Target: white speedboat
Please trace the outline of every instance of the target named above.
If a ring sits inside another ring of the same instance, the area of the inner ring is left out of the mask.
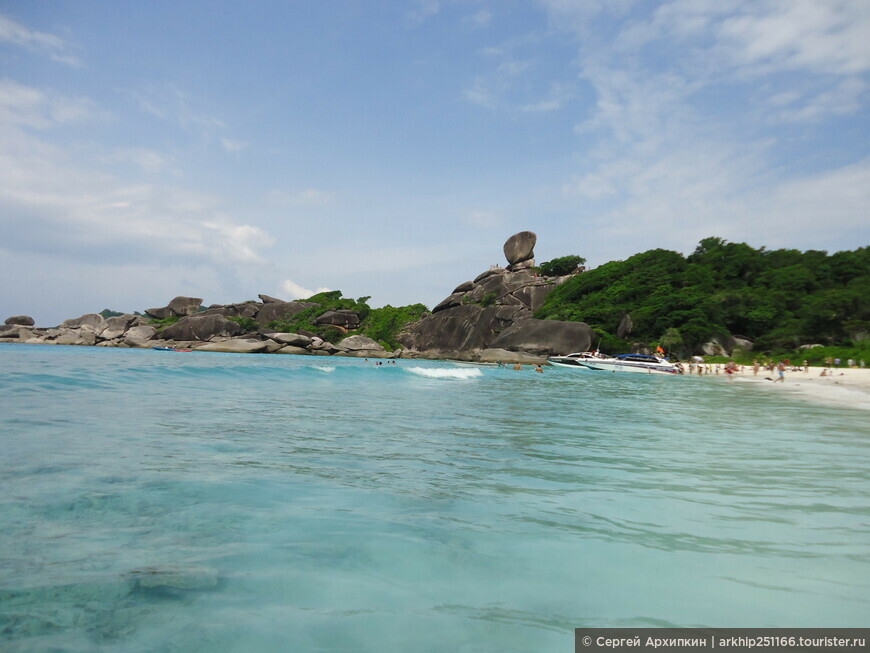
[[[627,372],[650,374],[680,374],[679,368],[664,358],[658,356],[641,354],[626,354],[615,356],[608,356],[595,352],[579,352],[561,356],[550,357],[548,360],[553,366],[600,371]]]

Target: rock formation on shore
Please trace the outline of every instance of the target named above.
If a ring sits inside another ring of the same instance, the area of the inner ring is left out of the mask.
[[[335,355],[376,358],[411,357],[493,362],[497,360],[528,362],[543,360],[546,356],[590,349],[594,332],[585,323],[536,320],[532,316],[552,290],[569,277],[542,277],[534,268],[535,233],[524,231],[511,236],[503,245],[508,267],[494,266],[460,285],[428,314],[407,326],[397,337],[403,348],[392,352],[365,335],[354,334],[332,343],[312,333],[279,332],[269,326],[286,322],[319,303],[308,301],[284,301],[261,293],[260,300],[203,308],[201,298],[178,296],[165,307],[145,309],[145,315],[129,314],[105,318],[96,312],[67,320],[57,328],[37,328],[29,316],[11,316],[0,329],[0,342],[85,345],[111,347],[147,347],[160,346],[224,352]],[[361,315],[357,310],[328,310],[315,317],[313,323],[340,337],[361,327]]]
[[[593,330],[586,323],[536,320],[532,316],[553,289],[570,277],[543,277],[533,271],[536,234],[526,231],[511,236],[503,246],[508,264],[506,268],[494,266],[477,276],[474,280],[462,283],[446,298],[433,309],[432,314],[408,326],[398,338],[403,346],[428,358],[452,358],[462,360],[539,360],[549,355],[589,350],[593,337]]]

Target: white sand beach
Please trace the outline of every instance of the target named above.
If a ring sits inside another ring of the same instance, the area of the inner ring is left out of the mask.
[[[800,394],[808,400],[833,405],[845,406],[870,411],[870,369],[848,368],[829,368],[825,376],[821,376],[822,368],[811,367],[808,372],[786,372],[783,383],[771,381],[779,377],[777,373],[761,369],[756,377],[751,367],[747,366],[742,371],[735,374],[733,382],[758,384],[766,392]],[[727,382],[727,375],[721,372],[713,377]]]

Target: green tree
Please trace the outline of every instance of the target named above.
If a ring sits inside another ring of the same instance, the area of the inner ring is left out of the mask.
[[[576,255],[569,255],[550,260],[539,265],[538,268],[541,274],[549,277],[562,276],[574,273],[580,266],[585,264],[586,259]]]

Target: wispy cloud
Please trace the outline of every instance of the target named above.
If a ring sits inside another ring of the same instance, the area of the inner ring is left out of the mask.
[[[129,92],[130,97],[134,100],[141,111],[160,119],[170,121],[187,130],[199,130],[210,132],[223,129],[227,127],[226,123],[221,119],[200,108],[190,94],[173,84],[156,84],[143,87]]]
[[[306,299],[316,294],[323,292],[327,292],[331,289],[325,287],[321,287],[311,290],[299,284],[291,279],[285,279],[281,285],[281,289],[288,299],[294,300],[299,299]]]
[[[32,30],[0,14],[0,41],[10,43],[24,48],[32,52],[48,56],[53,60],[74,67],[81,67],[81,60],[71,52],[72,46],[60,37],[53,34]]]
[[[24,85],[9,79],[1,79],[0,84],[0,124],[37,129],[47,129],[55,126],[107,119],[111,115],[88,98],[80,97],[72,97]]]

